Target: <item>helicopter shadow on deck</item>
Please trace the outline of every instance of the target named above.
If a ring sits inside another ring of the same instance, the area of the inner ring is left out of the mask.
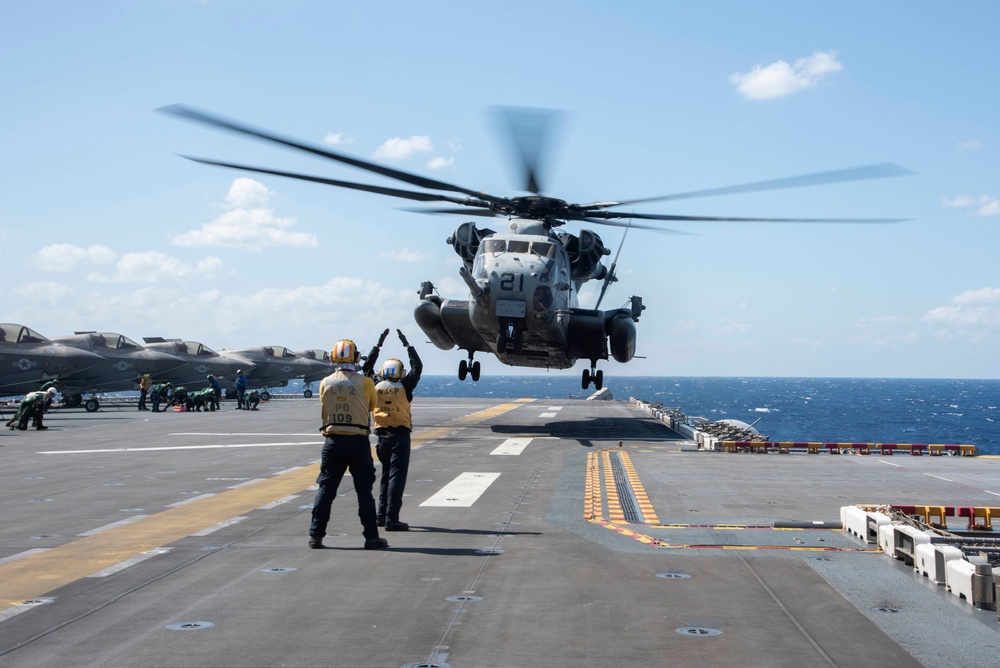
[[[582,446],[590,448],[603,445],[597,442],[611,440],[634,439],[656,441],[668,441],[683,440],[683,437],[658,421],[628,417],[602,417],[577,420],[550,421],[542,424],[528,425],[505,424],[491,426],[491,430],[497,434],[513,436],[541,436],[578,441]]]

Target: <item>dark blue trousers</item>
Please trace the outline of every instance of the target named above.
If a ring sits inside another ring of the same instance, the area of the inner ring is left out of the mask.
[[[376,450],[378,458],[382,466],[378,507],[378,516],[383,517],[390,523],[398,521],[409,465],[411,446],[411,435],[409,431],[396,434],[389,434],[379,437]]]
[[[370,444],[367,436],[352,436],[337,435],[326,438],[322,452],[320,470],[317,480],[319,487],[314,501],[309,536],[320,539],[325,536],[330,516],[332,503],[337,494],[338,487],[346,471],[351,473],[358,502],[358,514],[364,528],[363,533],[366,540],[377,539],[379,535],[376,519],[375,504],[372,491],[375,480],[375,470],[371,454]]]

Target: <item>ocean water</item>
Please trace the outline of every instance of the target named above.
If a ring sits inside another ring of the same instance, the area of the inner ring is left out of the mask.
[[[755,424],[756,430],[776,441],[939,443],[968,443],[978,446],[982,454],[1000,454],[1000,380],[692,377],[607,377],[604,383],[615,399],[626,400],[630,397],[678,408],[688,416],[701,416],[713,421],[729,418]],[[581,389],[578,374],[555,373],[536,377],[516,376],[484,377],[477,383],[448,376],[424,376],[416,392],[425,396],[519,398],[583,398],[591,393]]]

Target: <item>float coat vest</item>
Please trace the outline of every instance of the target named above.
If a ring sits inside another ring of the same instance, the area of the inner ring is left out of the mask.
[[[322,380],[319,387],[323,425],[322,430],[323,436],[338,435],[369,435],[369,416],[375,402],[374,382],[360,373],[338,370]]]
[[[373,413],[374,423],[376,428],[404,427],[412,431],[412,423],[410,405],[404,386],[401,382],[388,380],[384,380],[375,385],[378,396],[378,404]]]

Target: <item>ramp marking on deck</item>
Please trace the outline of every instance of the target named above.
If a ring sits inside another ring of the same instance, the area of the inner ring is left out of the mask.
[[[659,548],[680,549],[763,550],[775,550],[817,552],[840,552],[881,554],[882,550],[876,549],[799,546],[706,544],[673,544],[629,528],[637,525],[625,522],[620,503],[617,486],[611,464],[611,452],[632,464],[627,454],[617,446],[597,452],[587,453],[587,472],[584,495],[584,517],[587,521],[644,544]],[[647,528],[663,529],[670,528],[711,528],[723,530],[744,529],[755,529],[786,530],[762,525],[717,524],[713,525],[646,525]],[[645,493],[636,475],[634,483],[629,478],[629,484],[634,484],[645,498]],[[602,494],[607,496],[608,518],[604,516]],[[602,463],[604,468],[603,485],[601,473]],[[650,505],[650,513],[655,516]],[[649,503],[647,497],[643,503]]]
[[[480,473],[476,472],[463,472],[420,505],[422,507],[469,507],[501,476],[499,472]]]
[[[225,491],[209,497],[194,499],[134,522],[75,540],[57,547],[32,550],[0,560],[0,621],[28,608],[19,606],[25,601],[38,599],[46,593],[133,558],[204,530],[232,520],[261,507],[261,502],[274,502],[314,487],[318,461],[308,466],[285,469],[254,485]],[[448,421],[445,426],[419,430],[414,433],[413,448],[454,433],[463,425],[502,414],[534,399],[522,399]],[[128,451],[153,451],[161,449],[185,449],[198,446],[187,446],[182,448],[135,448]],[[86,450],[48,451],[42,454],[82,453]],[[111,449],[116,453],[126,449]]]

